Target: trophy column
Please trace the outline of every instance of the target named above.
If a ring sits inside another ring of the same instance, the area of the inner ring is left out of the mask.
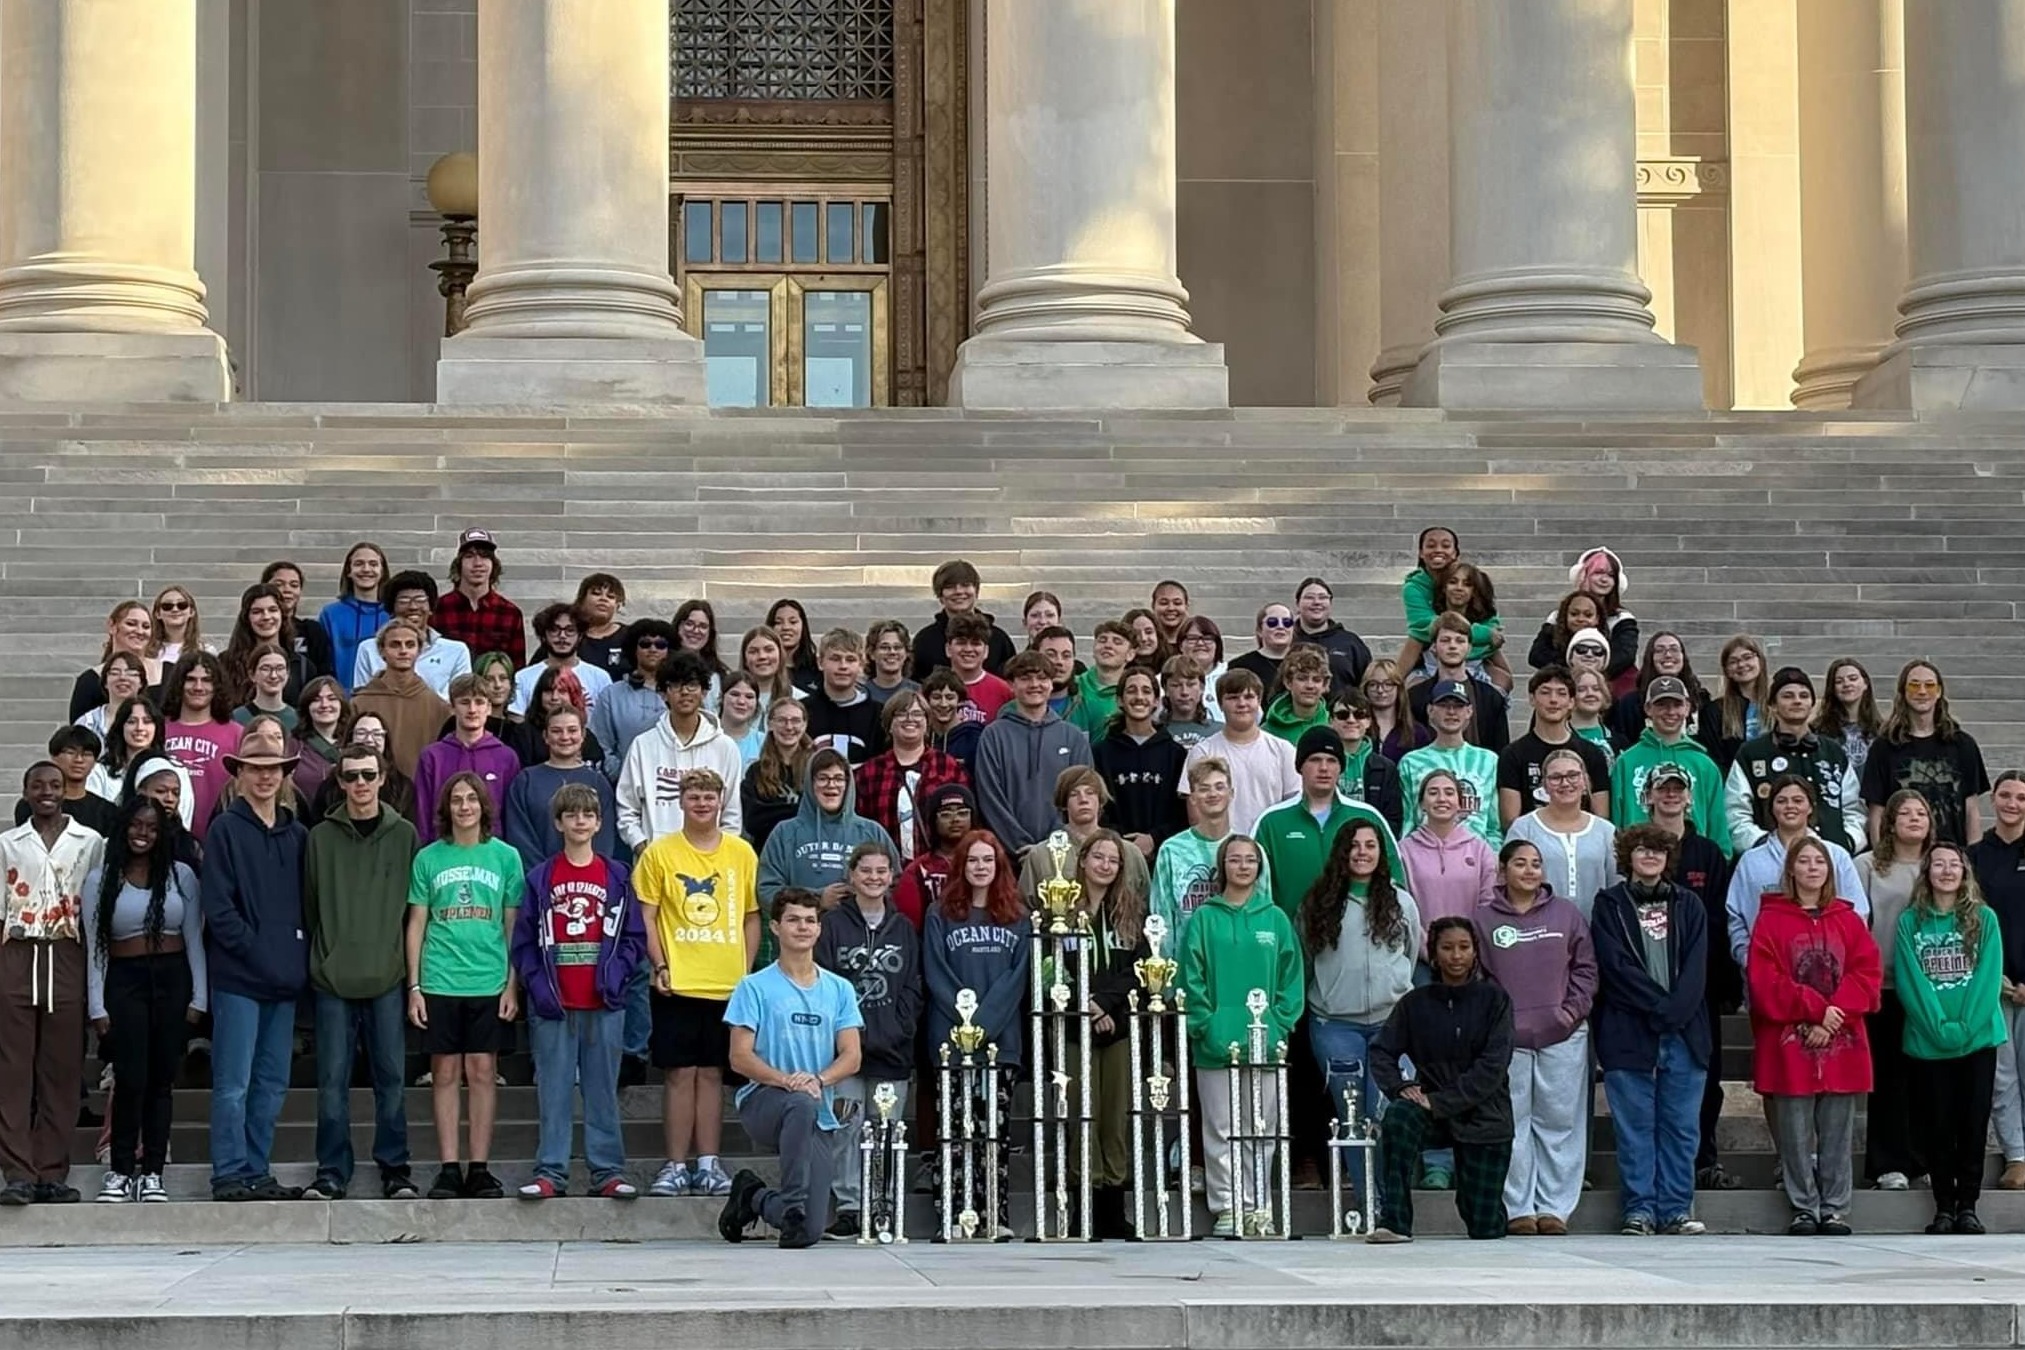
[[[1150,955],[1134,964],[1145,997],[1143,1007],[1139,990],[1130,995],[1127,1029],[1129,1047],[1131,1180],[1134,1229],[1140,1241],[1187,1241],[1192,1239],[1192,1203],[1186,1180],[1190,1170],[1193,1127],[1190,1094],[1191,1076],[1186,1062],[1185,995],[1173,986],[1180,964],[1161,953],[1168,932],[1165,919],[1155,913],[1144,921]],[[1170,1188],[1167,1160],[1170,1118],[1179,1154],[1178,1186]],[[1170,1189],[1179,1191],[1178,1204],[1170,1200]]]

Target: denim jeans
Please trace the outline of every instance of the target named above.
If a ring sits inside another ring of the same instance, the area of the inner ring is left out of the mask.
[[[318,1177],[349,1187],[355,1162],[350,1125],[350,1083],[359,1041],[363,1038],[367,1051],[374,1098],[374,1131],[372,1153],[383,1179],[407,1172],[410,1162],[404,1101],[405,1039],[405,1000],[402,986],[397,984],[376,998],[348,1000],[318,989],[315,996],[315,1037],[317,1068],[317,1114],[316,1151]]]
[[[1694,1165],[1699,1136],[1699,1113],[1706,1071],[1695,1064],[1683,1037],[1669,1032],[1661,1037],[1654,1071],[1607,1070],[1604,1077],[1615,1139],[1624,1218],[1643,1218],[1662,1224],[1690,1216],[1694,1192]]]
[[[540,1124],[535,1175],[565,1187],[569,1172],[575,1092],[580,1089],[583,1103],[585,1154],[593,1188],[624,1172],[625,1158],[617,1096],[617,1084],[626,1014],[625,1010],[568,1010],[560,1020],[530,1015],[528,1024],[535,1070]]]
[[[270,1176],[269,1161],[274,1132],[289,1077],[296,1000],[264,1001],[215,990],[211,1000],[213,1085],[211,1091],[210,1145],[213,1189],[237,1183],[252,1184]]]
[[[1383,1022],[1363,1024],[1311,1015],[1308,1022],[1309,1038],[1315,1061],[1325,1080],[1332,1116],[1341,1116],[1343,1089],[1352,1082],[1361,1082],[1362,1114],[1375,1121],[1382,1113],[1384,1099],[1370,1067],[1369,1047],[1383,1026]]]
[[[648,1057],[652,1023],[650,995],[651,989],[651,975],[647,961],[642,961],[627,982],[625,989],[625,1006],[623,1010],[623,1051],[625,1055],[644,1060]]]

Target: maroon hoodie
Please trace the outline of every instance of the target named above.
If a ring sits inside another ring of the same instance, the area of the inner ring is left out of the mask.
[[[1597,985],[1598,969],[1587,923],[1575,905],[1543,885],[1533,905],[1522,914],[1501,884],[1478,907],[1475,920],[1483,942],[1481,961],[1488,974],[1507,991],[1513,1006],[1515,1046],[1522,1050],[1539,1050],[1566,1041],[1588,1017]]]

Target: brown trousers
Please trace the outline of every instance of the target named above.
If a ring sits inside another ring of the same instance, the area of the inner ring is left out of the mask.
[[[69,1173],[70,1140],[80,1100],[86,1006],[86,973],[83,944],[73,941],[14,940],[0,944],[0,1170],[7,1182],[64,1183]]]

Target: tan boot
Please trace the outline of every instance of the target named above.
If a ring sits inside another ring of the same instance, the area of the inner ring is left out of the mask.
[[[1543,1215],[1537,1219],[1537,1231],[1540,1236],[1568,1236],[1568,1229],[1564,1220],[1552,1215]]]
[[[1997,1183],[1998,1189],[2013,1191],[2025,1190],[2025,1161],[2011,1161],[2006,1164]]]
[[[1507,1230],[1509,1236],[1532,1236],[1537,1234],[1539,1230],[1538,1220],[1532,1215],[1509,1220]]]

